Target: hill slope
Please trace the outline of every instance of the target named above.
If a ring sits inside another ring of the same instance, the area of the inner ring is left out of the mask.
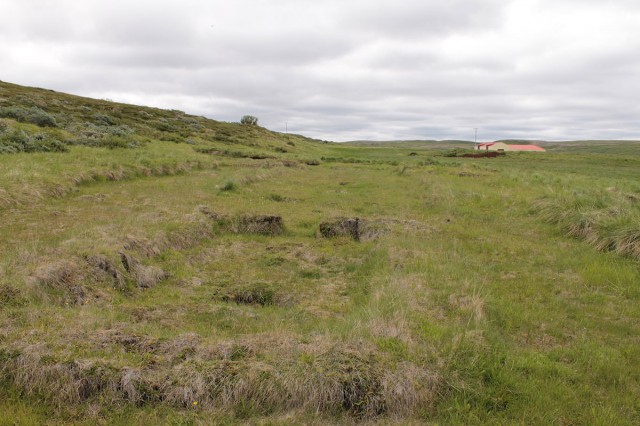
[[[640,159],[632,145],[610,144],[603,154],[576,147],[542,156],[519,152],[494,159],[451,158],[432,146],[344,146],[166,111],[99,101],[2,83],[0,87],[3,137],[19,132],[60,151],[0,153],[0,409],[9,422],[112,424],[184,423],[189,424],[266,422],[278,424],[384,422],[466,424],[525,423],[634,424],[640,412],[637,396],[640,391],[639,259]]]

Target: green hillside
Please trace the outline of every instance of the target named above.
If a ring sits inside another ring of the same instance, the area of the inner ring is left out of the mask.
[[[638,424],[640,412],[640,144],[628,142],[571,142],[543,153],[511,153],[497,158],[456,158],[462,143],[338,144],[273,132],[258,126],[219,122],[185,113],[115,103],[0,83],[0,406],[0,424],[466,424]]]

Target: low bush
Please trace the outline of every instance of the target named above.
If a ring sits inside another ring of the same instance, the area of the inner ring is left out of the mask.
[[[87,122],[73,126],[68,130],[77,135],[77,138],[71,141],[70,144],[94,147],[104,147],[112,149],[119,148],[136,148],[141,145],[139,141],[131,136],[136,132],[131,127],[124,125],[99,125]]]
[[[237,186],[235,182],[231,180],[229,180],[225,182],[220,188],[221,191],[231,191],[235,190]]]
[[[91,147],[102,147],[111,149],[122,148],[126,148],[130,149],[139,147],[140,143],[136,139],[112,136],[107,137],[98,139],[84,138],[77,139],[72,142],[75,145],[81,145]]]
[[[11,118],[21,122],[27,122],[43,127],[58,127],[55,119],[52,115],[37,107],[27,108],[13,106],[11,107],[6,107],[0,108],[0,117]]]
[[[15,129],[11,131],[6,131],[0,134],[0,153],[43,152],[64,152],[68,151],[68,147],[62,142],[46,134],[40,134],[30,135],[22,130]]]
[[[93,116],[97,125],[100,125],[113,126],[117,124],[116,120],[112,117],[108,115],[99,113],[98,113]]]

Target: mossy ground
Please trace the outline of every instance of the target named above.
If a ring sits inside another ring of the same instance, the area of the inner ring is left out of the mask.
[[[359,422],[469,424],[636,424],[640,419],[640,307],[640,265],[635,257],[598,249],[545,221],[535,204],[565,190],[596,195],[607,190],[635,197],[640,193],[640,150],[636,144],[584,143],[549,149],[546,154],[512,154],[491,160],[441,157],[444,147],[416,143],[377,147],[328,144],[285,135],[202,121],[201,126],[225,130],[234,142],[201,138],[194,144],[158,140],[152,132],[147,143],[135,149],[70,146],[69,152],[1,155],[0,194],[7,201],[0,212],[0,356],[2,368],[1,423],[205,424],[210,423],[355,423]],[[358,217],[376,224],[376,231],[359,242],[347,237],[321,238],[318,224],[339,217]],[[262,235],[219,225],[218,219],[268,214],[282,217],[284,233]],[[162,278],[145,287],[120,263],[123,252],[144,267],[162,270]],[[98,255],[121,273],[123,283],[86,260]],[[233,152],[264,153],[268,158],[252,159]],[[121,106],[121,121],[133,127],[125,107]],[[615,204],[631,216],[636,204]]]

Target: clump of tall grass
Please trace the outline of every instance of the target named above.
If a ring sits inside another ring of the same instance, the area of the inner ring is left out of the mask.
[[[637,200],[637,195],[623,192],[613,188],[602,190],[574,190],[548,194],[544,197],[535,201],[533,206],[536,213],[545,221],[556,225],[569,235],[583,240],[599,250],[611,252],[640,259],[640,204]]]
[[[432,407],[443,385],[440,375],[430,368],[407,362],[395,363],[368,348],[351,345],[305,345],[292,341],[271,341],[270,357],[261,360],[259,356],[264,350],[259,343],[250,341],[239,344],[203,347],[197,335],[183,335],[171,341],[160,342],[140,336],[105,331],[96,343],[123,347],[142,352],[160,362],[152,367],[120,366],[104,361],[58,359],[41,344],[20,348],[0,348],[0,379],[15,386],[26,396],[36,396],[53,405],[60,407],[98,401],[110,403],[143,405],[160,404],[176,407],[192,407],[196,401],[201,409],[226,409],[250,415],[302,410],[312,413],[346,413],[354,419],[372,419],[385,415],[391,417],[404,416],[416,410],[427,410]]]
[[[232,180],[228,180],[220,187],[220,191],[232,191],[236,189],[237,188],[237,184],[233,181]]]

